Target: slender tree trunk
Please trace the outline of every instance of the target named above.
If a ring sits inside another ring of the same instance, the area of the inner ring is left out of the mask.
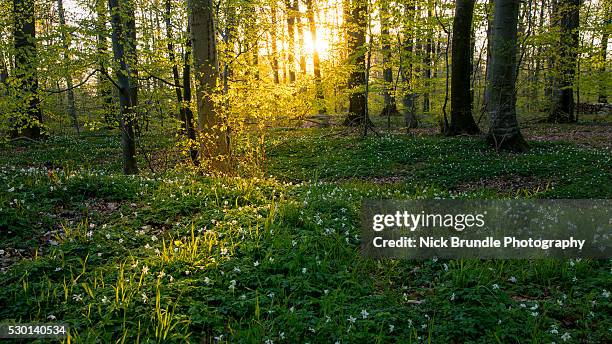
[[[535,56],[535,68],[533,77],[532,100],[537,102],[539,100],[540,92],[539,94],[540,86],[540,77],[542,66],[542,45],[538,45],[536,49]],[[546,2],[542,1],[540,4],[538,27],[538,34],[542,34],[543,30],[544,21],[544,17]]]
[[[179,107],[179,112],[178,117],[181,122],[181,128],[184,133],[187,128],[185,114],[183,103],[183,98],[182,91],[180,85],[180,77],[178,67],[178,62],[176,59],[174,48],[171,16],[172,12],[171,0],[165,0],[165,15],[166,37],[168,42],[167,45],[169,60],[172,65],[172,69],[173,81],[175,85],[174,88],[177,100]]]
[[[517,32],[518,16],[520,0],[494,0],[494,15],[492,31],[491,54],[490,70],[488,83],[490,88],[489,94],[488,111],[490,118],[490,128],[487,141],[496,148],[514,151],[523,151],[527,149],[527,144],[521,134],[516,115],[516,92]]]
[[[318,50],[317,45],[317,38],[316,25],[315,21],[313,0],[306,0],[305,3],[307,7],[307,18],[313,46],[313,66],[315,81],[316,93],[316,97],[318,104],[319,114],[325,114],[326,110],[324,100],[324,95],[322,85],[320,63],[320,59]]]
[[[272,1],[271,16],[272,20],[271,31],[271,49],[272,59],[271,61],[273,74],[274,84],[280,84],[279,69],[278,53],[277,42],[277,33],[276,29],[277,25],[276,26],[277,10],[276,3]]]
[[[236,10],[233,4],[228,1],[226,4],[225,14],[226,20],[226,26],[224,29],[223,39],[224,45],[224,49],[223,53],[224,57],[223,70],[223,91],[226,96],[229,92],[229,79],[232,74],[232,71],[230,63],[233,58],[234,58],[235,54],[233,45],[234,41],[234,37]],[[229,108],[229,98],[226,102],[226,107]]]
[[[16,82],[16,86],[17,102],[19,107],[20,115],[13,119],[10,135],[16,137],[21,135],[31,139],[39,139],[43,136],[42,127],[42,114],[38,92],[37,56],[35,26],[34,0],[13,0],[13,11],[14,27],[13,31],[14,45],[14,68],[13,72]]]
[[[2,64],[0,67],[0,84],[4,87],[6,86],[6,82],[9,76],[7,67],[3,59]],[[6,95],[5,91],[3,88],[3,93],[0,94],[2,95]]]
[[[191,67],[192,45],[190,34],[190,23],[188,23],[187,30],[187,36],[185,49],[182,80],[183,84],[183,93],[181,107],[185,120],[185,127],[187,136],[191,141],[189,147],[191,160],[194,164],[198,165],[198,152],[195,145],[196,137],[196,133],[194,127],[194,119],[191,104],[192,100],[191,77]]]
[[[295,66],[295,14],[297,10],[297,0],[285,0],[286,9],[287,13],[287,18],[286,18],[288,33],[287,37],[288,41],[288,49],[287,58],[289,78],[289,83],[294,83],[296,79]]]
[[[66,74],[65,78],[67,90],[67,102],[68,112],[70,116],[72,121],[72,125],[78,132],[80,131],[78,119],[76,110],[74,93],[73,86],[72,76],[69,70]],[[70,45],[68,36],[66,32],[67,27],[66,26],[65,13],[63,5],[63,0],[57,0],[58,10],[59,22],[61,26],[61,35],[63,52],[63,58],[66,63],[70,61],[69,51]]]
[[[466,134],[471,135],[478,134],[480,131],[474,120],[472,113],[472,98],[471,89],[472,59],[471,52],[473,51],[472,30],[472,22],[475,0],[457,0],[456,5],[456,10],[453,24],[452,47],[452,67],[451,90],[451,121],[449,130],[447,134],[452,135]]]
[[[490,80],[490,68],[492,41],[493,13],[494,8],[493,0],[489,0],[487,5],[489,8],[487,22],[487,50],[485,66],[485,84],[483,92],[483,100],[481,110],[481,117],[486,113],[489,101],[489,94],[490,86],[487,81]]]
[[[383,75],[384,83],[383,87],[384,107],[381,112],[381,116],[385,116],[387,117],[399,115],[396,103],[396,99],[393,93],[393,76],[391,46],[388,21],[389,14],[386,8],[387,4],[381,2],[380,11],[381,39],[382,43],[381,51],[383,59],[382,61],[383,65]]]
[[[604,27],[604,31],[602,35],[601,43],[600,48],[600,54],[601,64],[599,69],[598,92],[598,103],[608,103],[607,92],[606,64],[607,64],[607,48],[609,37],[609,30],[607,29],[612,23],[612,5],[608,4],[604,9],[607,13],[605,18]]]
[[[367,25],[366,21],[367,11],[367,1],[363,0],[352,0],[351,5],[351,14],[347,22],[349,38],[349,59],[353,67],[348,79],[348,88],[351,93],[349,99],[349,113],[344,122],[344,125],[351,126],[357,126],[364,125],[365,121],[370,122],[366,109],[366,104],[367,100],[365,94],[366,72],[365,46]]]
[[[137,174],[138,170],[136,158],[136,148],[134,123],[136,119],[135,108],[137,104],[135,80],[135,40],[130,31],[130,26],[134,16],[134,12],[132,4],[118,0],[109,0],[109,7],[111,14],[112,36],[112,40],[114,60],[119,65],[116,70],[117,84],[119,88],[120,116],[120,126],[122,137],[123,165],[123,170],[125,174]]]
[[[430,109],[430,93],[432,73],[432,69],[433,39],[434,34],[433,32],[433,28],[429,22],[433,19],[434,15],[433,13],[435,4],[430,0],[428,0],[427,7],[427,17],[428,23],[426,44],[425,53],[423,61],[424,67],[424,83],[425,89],[423,93],[423,101],[422,108],[424,113],[429,113]]]
[[[115,104],[113,97],[113,89],[112,85],[106,77],[108,75],[107,61],[111,59],[108,52],[107,33],[107,13],[108,9],[106,0],[96,0],[96,23],[95,21],[97,37],[96,45],[97,63],[101,73],[97,81],[97,94],[102,100],[102,107],[104,122],[108,127],[116,127]]]
[[[560,29],[559,51],[558,58],[555,62],[555,75],[558,81],[553,92],[553,101],[548,119],[549,122],[562,123],[569,123],[576,122],[574,94],[577,60],[578,60],[579,38],[579,13],[581,0],[568,0],[557,4],[557,17],[559,21]]]
[[[415,8],[413,4],[412,5],[404,4],[404,10],[405,18],[403,23],[404,39],[402,46],[402,63],[400,64],[402,81],[404,85],[404,88],[402,98],[402,104],[404,108],[404,119],[407,132],[411,128],[415,128],[418,126],[418,122],[415,111],[415,103],[416,95],[412,89],[413,77],[414,43],[414,36],[413,27],[410,25],[415,16]]]
[[[303,15],[299,10],[299,0],[296,0],[296,7],[298,11],[296,14],[297,33],[300,46],[301,47],[299,60],[300,72],[303,75],[305,75],[307,71],[306,68],[306,54],[304,50],[305,43],[304,34],[303,20],[302,19]]]
[[[213,12],[212,0],[190,0],[188,4],[190,11],[191,38],[193,46],[193,53],[196,78],[196,96],[201,140],[200,151],[201,162],[205,159],[209,163],[212,170],[224,173],[231,172],[230,153],[230,144],[229,133],[226,123],[214,101],[213,96],[216,90],[219,79],[219,68],[216,39],[216,31]]]

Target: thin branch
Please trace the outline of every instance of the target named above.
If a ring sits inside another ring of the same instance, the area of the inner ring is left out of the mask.
[[[162,82],[170,86],[178,88],[183,88],[183,85],[178,84],[178,85],[164,79],[156,76],[144,69],[140,69],[145,72],[148,76],[143,78],[138,78],[139,81],[146,81],[152,79],[154,79]]]
[[[97,72],[99,71],[98,69],[94,69],[84,80],[73,86],[65,89],[55,90],[45,90],[47,89],[43,90],[48,93],[54,94],[66,92],[77,88],[83,85],[88,82],[91,77]]]

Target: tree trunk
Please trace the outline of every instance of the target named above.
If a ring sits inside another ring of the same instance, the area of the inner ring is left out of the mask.
[[[181,122],[181,130],[185,133],[187,129],[187,123],[183,103],[183,98],[182,91],[180,85],[180,77],[178,67],[178,60],[177,62],[174,49],[171,16],[171,0],[165,0],[165,15],[166,37],[168,41],[167,45],[169,60],[172,65],[172,69],[173,81],[175,85],[174,88],[177,100],[179,107],[179,112],[178,117]]]
[[[607,29],[612,22],[611,14],[612,8],[609,2],[608,5],[604,8],[607,13],[605,17],[604,27],[604,31],[602,35],[600,52],[601,64],[599,69],[598,96],[598,103],[608,103],[607,94],[607,81],[606,74],[607,52],[607,48],[609,37],[609,30]]]
[[[491,53],[492,43],[491,45],[492,39],[493,15],[492,14],[494,5],[493,0],[489,0],[487,4],[489,9],[487,12],[487,29],[486,33],[487,45],[487,50],[485,66],[485,77],[486,81],[484,86],[483,95],[483,101],[481,107],[481,117],[486,113],[489,101],[489,96],[490,86],[488,83],[490,72]]]
[[[271,13],[272,22],[271,29],[271,51],[272,59],[271,61],[273,74],[274,84],[280,84],[279,69],[278,53],[277,42],[277,33],[276,29],[277,25],[276,26],[277,11],[276,2],[272,2]]]
[[[97,17],[95,23],[96,27],[97,39],[96,43],[97,63],[101,73],[98,78],[97,85],[97,96],[102,99],[102,110],[105,124],[110,128],[115,127],[116,123],[115,109],[116,105],[113,98],[113,86],[106,76],[109,75],[106,63],[111,58],[108,55],[107,32],[106,23],[107,25],[107,14],[108,8],[105,0],[96,0],[96,13]]]
[[[307,7],[307,18],[313,46],[313,68],[315,80],[316,94],[317,105],[319,114],[325,114],[326,110],[324,100],[324,95],[322,87],[320,61],[319,53],[317,47],[317,36],[315,18],[314,13],[313,0],[306,0],[305,3]]]
[[[555,76],[558,80],[555,84],[553,91],[553,101],[548,119],[549,122],[558,123],[572,123],[578,121],[575,112],[574,89],[574,83],[576,75],[576,67],[578,58],[579,40],[579,13],[581,0],[567,0],[557,4],[555,17],[559,20],[560,29],[559,48],[558,56],[554,64],[555,70]]]
[[[193,121],[193,113],[191,107],[192,98],[191,81],[191,66],[192,44],[190,34],[190,25],[188,22],[187,31],[187,37],[184,55],[183,76],[182,75],[183,89],[183,102],[181,103],[182,113],[184,114],[185,122],[185,127],[187,136],[191,141],[189,145],[190,155],[192,162],[197,165],[198,163],[198,154],[196,146],[195,148],[196,134]]]
[[[34,1],[32,0],[13,0],[13,9],[14,29],[13,33],[14,41],[14,50],[15,66],[13,74],[16,81],[16,86],[17,102],[20,114],[12,119],[12,127],[10,133],[11,137],[24,136],[31,139],[39,139],[43,136],[42,129],[42,114],[38,92],[37,55],[36,43]]]
[[[296,17],[297,31],[300,47],[301,47],[299,60],[300,72],[304,76],[306,73],[306,55],[304,49],[305,44],[304,35],[304,30],[302,20],[302,14],[299,10],[299,0],[296,0],[296,5],[297,13]]]
[[[407,132],[411,128],[416,128],[418,123],[415,111],[415,101],[416,95],[413,91],[412,78],[413,80],[413,64],[414,56],[413,52],[414,44],[414,34],[410,25],[410,19],[413,19],[415,14],[415,9],[414,5],[404,5],[405,17],[403,25],[404,37],[404,41],[402,45],[402,61],[400,65],[402,81],[404,85],[404,88],[402,98],[402,104],[404,108],[404,119]]]
[[[67,102],[68,112],[71,118],[72,122],[72,126],[79,132],[80,130],[76,111],[72,77],[70,71],[68,71],[65,76],[67,92]],[[70,45],[68,37],[66,33],[66,29],[65,12],[63,6],[63,0],[57,0],[58,9],[59,23],[61,26],[61,34],[63,53],[63,58],[65,63],[69,63],[70,59],[69,52]]]
[[[429,113],[430,109],[430,94],[432,73],[432,69],[433,39],[434,38],[433,27],[430,26],[427,30],[427,35],[425,53],[423,61],[424,67],[424,83],[425,89],[423,93],[423,100],[422,109],[424,113]],[[427,18],[428,22],[432,20],[434,16],[434,5],[433,1],[429,0],[427,4]]]
[[[288,32],[288,49],[287,58],[289,78],[289,83],[294,83],[296,79],[295,66],[295,14],[297,10],[297,0],[285,0],[287,15],[286,19]]]
[[[200,152],[201,162],[208,163],[213,171],[227,173],[231,171],[230,156],[230,144],[228,128],[217,107],[213,98],[219,78],[219,66],[217,53],[216,34],[212,0],[190,0],[188,4],[190,11],[191,38],[193,47],[194,66],[196,75],[196,96],[201,139]]]
[[[520,0],[494,0],[495,5],[492,32],[490,72],[488,76],[488,83],[490,88],[487,108],[490,118],[490,128],[487,141],[497,149],[516,151],[523,151],[527,150],[527,144],[521,134],[516,115],[516,72],[517,32],[518,16]]]
[[[349,40],[349,59],[353,66],[348,82],[348,88],[351,93],[349,99],[349,113],[344,122],[345,126],[359,126],[364,124],[364,121],[370,121],[366,112],[366,104],[367,100],[365,94],[366,70],[365,47],[367,25],[366,21],[367,11],[367,2],[364,0],[352,0],[351,5],[351,14],[347,21]]]
[[[137,104],[136,89],[135,61],[136,57],[135,34],[132,30],[131,24],[134,19],[134,11],[132,5],[128,2],[118,2],[121,0],[109,0],[109,7],[111,14],[112,36],[113,53],[114,59],[119,66],[116,70],[117,84],[119,88],[120,116],[120,126],[122,137],[123,165],[123,170],[125,174],[137,174],[138,170],[136,158],[136,147],[134,126],[136,119],[135,108]]]
[[[396,103],[395,95],[393,93],[393,74],[391,56],[392,58],[388,19],[389,21],[389,14],[386,8],[387,4],[385,3],[381,3],[380,10],[381,40],[382,44],[381,51],[383,59],[382,61],[383,65],[383,75],[384,83],[383,87],[384,107],[380,115],[388,117],[399,115]]]
[[[447,134],[452,135],[466,134],[471,135],[478,134],[480,131],[474,120],[472,113],[472,98],[471,89],[472,59],[471,52],[473,51],[472,30],[472,19],[474,10],[475,0],[457,0],[456,5],[456,10],[453,24],[452,47],[452,64],[451,93],[451,121],[449,130]]]

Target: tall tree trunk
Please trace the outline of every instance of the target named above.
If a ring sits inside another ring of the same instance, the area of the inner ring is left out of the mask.
[[[555,16],[558,19],[560,27],[559,50],[558,57],[555,62],[555,76],[558,80],[553,91],[553,101],[548,119],[549,122],[562,123],[569,123],[576,122],[574,94],[574,83],[576,75],[576,67],[578,58],[579,40],[579,13],[581,0],[567,0],[557,4],[557,12]]]
[[[289,83],[294,83],[296,79],[295,66],[295,14],[297,10],[297,0],[285,0],[285,4],[287,13],[287,18],[286,18],[288,33],[287,37],[288,41],[288,49],[287,58],[289,78]]]
[[[272,2],[271,11],[272,24],[271,27],[271,49],[272,59],[271,63],[272,65],[274,84],[280,84],[279,69],[278,53],[277,42],[277,27],[276,22],[277,14],[277,10],[276,1]]]
[[[299,0],[296,0],[296,8],[298,12],[296,14],[297,33],[300,46],[301,47],[299,60],[300,72],[304,76],[306,73],[306,54],[304,50],[305,45],[304,32],[303,22],[302,18],[303,16],[299,9]]]
[[[367,22],[366,21],[368,3],[364,0],[352,0],[350,16],[347,21],[349,40],[349,59],[352,65],[352,70],[349,76],[348,85],[347,85],[350,92],[349,103],[349,113],[344,122],[344,125],[351,126],[356,126],[363,125],[365,121],[371,122],[365,109],[367,100],[365,95],[366,67],[365,50]]]
[[[96,22],[95,22],[97,37],[96,45],[97,65],[102,74],[98,77],[97,84],[97,96],[102,99],[102,110],[105,124],[109,127],[115,127],[116,125],[115,107],[116,105],[113,99],[113,86],[106,77],[108,75],[108,69],[106,64],[110,57],[108,53],[107,32],[107,15],[108,9],[106,0],[96,0],[95,6],[96,8]]]
[[[427,19],[428,23],[426,44],[425,53],[423,61],[424,67],[424,83],[425,89],[423,93],[423,101],[422,108],[424,113],[428,113],[430,110],[430,95],[432,72],[432,68],[433,40],[434,36],[433,29],[430,22],[434,16],[434,5],[435,7],[434,1],[428,0],[427,5]]]
[[[514,151],[523,151],[527,149],[527,144],[520,131],[516,115],[516,94],[517,32],[518,16],[520,0],[494,0],[494,15],[492,31],[490,72],[488,76],[488,82],[490,89],[487,107],[490,118],[490,129],[488,135],[488,142],[496,148]]]
[[[232,74],[231,61],[235,55],[233,44],[234,42],[234,37],[236,10],[235,6],[228,1],[225,10],[226,23],[223,36],[224,47],[223,56],[224,54],[223,73],[222,72],[223,80],[223,92],[226,96],[229,92],[229,79]],[[229,98],[226,101],[226,108],[229,108]]]
[[[539,93],[540,87],[539,85],[540,81],[540,77],[542,66],[542,46],[541,44],[537,46],[535,54],[535,68],[533,76],[532,101],[538,102],[539,98]],[[538,24],[538,34],[542,34],[543,30],[544,21],[544,17],[546,2],[542,1],[539,6],[540,6]]]
[[[15,68],[13,72],[16,82],[16,88],[17,100],[20,114],[13,119],[10,135],[14,137],[21,135],[33,139],[40,139],[42,136],[42,114],[38,92],[37,53],[36,45],[34,0],[13,0],[13,7],[14,29],[13,28]]]
[[[603,25],[604,27],[601,42],[600,54],[601,64],[599,69],[598,92],[598,103],[608,103],[607,92],[607,85],[606,83],[608,79],[606,77],[607,52],[607,48],[609,37],[609,31],[608,27],[612,24],[612,5],[608,2],[607,6],[604,7],[605,13],[606,13]]]
[[[171,7],[171,0],[165,0],[165,15],[166,37],[168,42],[167,45],[169,60],[172,65],[172,69],[173,81],[175,85],[174,88],[177,100],[179,107],[179,115],[178,117],[181,122],[181,128],[184,133],[187,129],[187,125],[183,103],[183,98],[182,91],[180,85],[180,77],[178,67],[178,62],[176,59],[174,48],[171,16],[172,14]]]
[[[411,24],[415,16],[415,6],[406,4],[404,6],[404,21],[403,25],[404,37],[404,41],[401,48],[402,49],[401,56],[403,57],[400,65],[402,81],[404,85],[404,88],[402,98],[402,104],[404,108],[404,119],[407,132],[411,128],[415,128],[418,126],[418,122],[415,111],[415,104],[416,94],[414,93],[412,84],[413,78],[414,42],[414,33]]]
[[[136,52],[135,32],[131,26],[134,19],[134,13],[133,4],[119,0],[109,0],[109,9],[111,13],[112,36],[112,40],[114,60],[119,65],[116,69],[117,84],[119,88],[120,116],[120,123],[123,158],[123,170],[125,174],[138,174],[136,155],[135,128],[137,97],[135,66]]]
[[[481,107],[481,118],[487,110],[489,101],[489,96],[490,86],[487,81],[490,79],[490,64],[491,60],[492,38],[493,14],[494,0],[488,0],[487,5],[489,9],[487,12],[487,29],[486,33],[487,45],[487,50],[485,66],[485,78],[486,80],[483,92],[483,101]]]
[[[72,125],[78,132],[80,131],[78,119],[76,110],[74,93],[73,86],[72,76],[69,70],[65,76],[67,91],[67,102],[68,112],[70,116],[72,121]],[[69,63],[70,59],[69,51],[70,45],[69,39],[66,30],[67,30],[65,17],[65,13],[63,5],[63,0],[57,0],[58,10],[59,22],[61,26],[61,35],[63,52],[63,56],[64,62]]]
[[[472,19],[474,10],[475,0],[457,0],[454,20],[453,24],[452,47],[452,67],[451,90],[451,121],[448,135],[455,135],[464,134],[473,135],[478,134],[480,131],[474,120],[472,113],[472,96],[471,91],[472,58],[471,54],[473,50],[472,31]]]
[[[226,173],[231,171],[229,130],[219,110],[214,101],[213,96],[216,91],[219,78],[219,66],[217,53],[216,34],[212,0],[190,0],[188,4],[190,11],[190,25],[193,50],[194,65],[196,76],[196,96],[201,139],[200,152],[201,162],[207,162],[213,171]]]
[[[309,29],[311,36],[313,47],[313,66],[315,82],[316,92],[316,97],[318,104],[318,109],[320,114],[325,114],[326,110],[324,102],[324,95],[322,85],[320,63],[320,59],[318,50],[317,45],[317,38],[316,25],[315,21],[313,0],[307,0],[305,1],[307,8],[307,18],[309,25]]]
[[[183,93],[181,107],[185,120],[185,127],[187,136],[191,141],[189,145],[190,155],[192,162],[197,165],[198,163],[198,156],[197,147],[195,146],[196,134],[194,127],[193,113],[191,106],[192,99],[191,78],[191,67],[192,45],[190,34],[190,25],[188,22],[187,31],[187,36],[184,55],[183,74],[182,78],[183,86]]]
[[[381,116],[385,116],[387,117],[399,115],[393,90],[393,78],[391,46],[388,21],[389,19],[389,14],[386,8],[387,4],[381,1],[380,12],[381,38],[382,45],[381,50],[382,56],[384,85],[383,86],[384,107],[381,112]]]

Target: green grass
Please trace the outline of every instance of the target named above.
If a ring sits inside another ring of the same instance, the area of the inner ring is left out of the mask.
[[[467,198],[529,197],[552,198],[609,198],[612,193],[610,153],[561,143],[535,143],[528,154],[518,155],[491,152],[479,140],[392,136],[373,137],[365,140],[328,131],[300,130],[276,132],[268,148],[268,178],[207,178],[178,169],[154,176],[127,177],[120,174],[118,140],[108,137],[59,138],[43,144],[4,147],[0,165],[0,235],[3,267],[11,265],[0,277],[0,318],[21,321],[48,321],[51,317],[71,324],[72,342],[172,342],[293,343],[298,342],[323,343],[445,343],[454,342],[487,343],[601,343],[609,340],[612,329],[610,261],[602,260],[426,260],[371,260],[359,254],[359,208],[363,198],[388,198],[405,199],[442,197]],[[51,159],[62,167],[50,175],[42,164]],[[482,179],[500,181],[491,185],[477,183]],[[502,182],[515,174],[511,184]]]

